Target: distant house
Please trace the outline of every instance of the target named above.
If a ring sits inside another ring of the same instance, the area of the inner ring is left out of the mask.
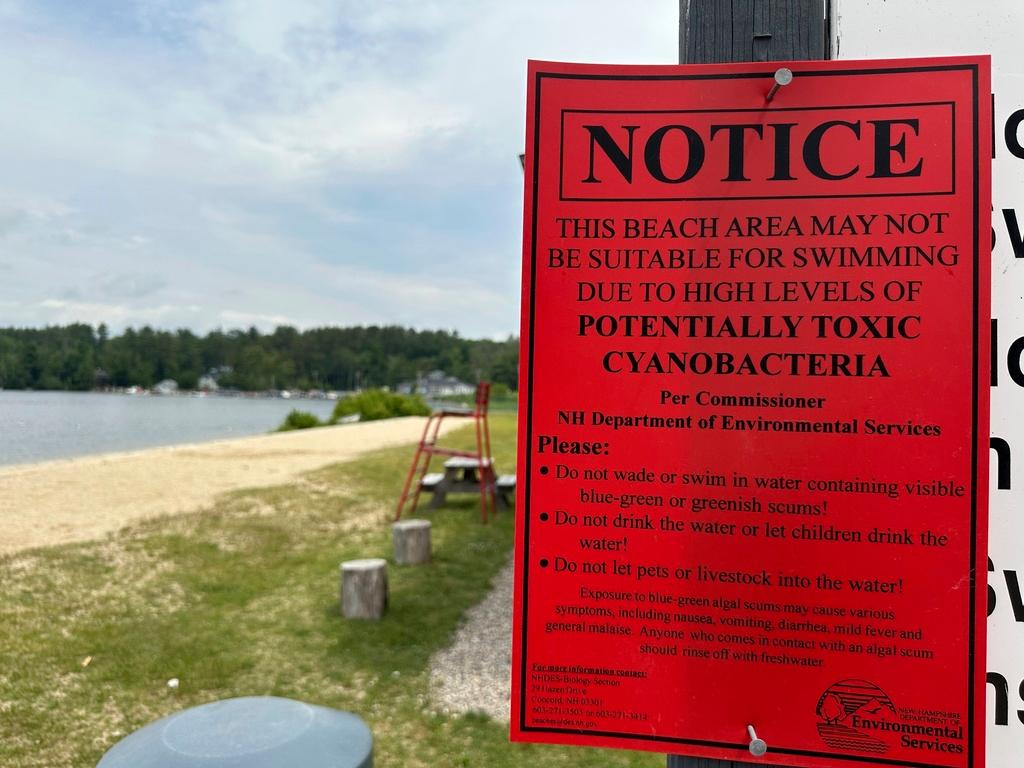
[[[455,377],[446,375],[443,371],[435,370],[424,376],[418,376],[415,382],[405,382],[398,385],[395,390],[402,394],[418,394],[428,397],[461,396],[473,394],[475,390],[474,386],[461,381]]]
[[[199,377],[196,387],[199,391],[214,392],[220,390],[220,378],[233,374],[233,369],[229,364],[210,368],[204,375]]]
[[[179,386],[175,380],[171,379],[165,379],[156,384],[153,389],[154,394],[165,395],[172,395],[177,393]]]

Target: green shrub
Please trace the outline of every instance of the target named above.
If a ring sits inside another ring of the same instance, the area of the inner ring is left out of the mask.
[[[277,431],[282,432],[323,426],[318,417],[311,413],[293,409],[288,414],[284,421]]]
[[[370,389],[344,399],[338,402],[331,417],[331,423],[335,423],[343,417],[358,413],[362,422],[396,417],[418,415],[429,415],[430,409],[419,395],[403,395],[389,392],[379,389]]]

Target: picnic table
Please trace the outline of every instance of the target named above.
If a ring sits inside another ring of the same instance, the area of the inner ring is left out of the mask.
[[[428,508],[437,508],[443,505],[449,493],[466,493],[481,494],[481,477],[488,476],[493,477],[493,459],[459,456],[453,456],[444,462],[444,471],[424,475],[420,483],[421,490],[431,493]],[[495,498],[498,509],[508,510],[513,504],[516,479],[514,474],[498,475],[495,480]]]

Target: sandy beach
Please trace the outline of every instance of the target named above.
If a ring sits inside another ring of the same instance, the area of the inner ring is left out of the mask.
[[[95,539],[143,518],[195,511],[211,503],[219,494],[237,489],[280,484],[313,469],[354,458],[369,451],[419,440],[425,418],[406,418],[176,446],[0,468],[0,556],[28,548]]]

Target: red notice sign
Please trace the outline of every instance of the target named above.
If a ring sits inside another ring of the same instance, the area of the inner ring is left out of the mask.
[[[987,57],[893,61],[790,63],[794,80],[766,101],[778,63],[687,67],[603,67],[534,62],[529,72],[512,736],[516,740],[606,746],[817,768],[852,766],[983,766],[985,570],[988,433],[990,87]],[[769,747],[765,757],[750,756],[748,724]]]

